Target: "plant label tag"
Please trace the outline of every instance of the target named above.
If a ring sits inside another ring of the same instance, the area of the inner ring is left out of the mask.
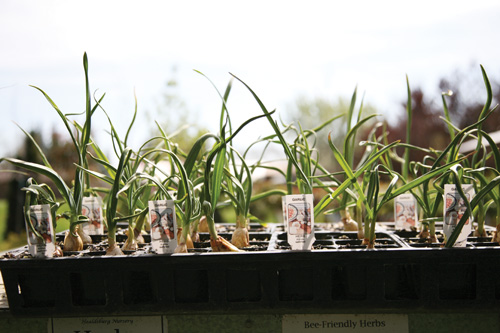
[[[315,240],[314,231],[313,194],[300,194],[298,195],[287,195],[285,198],[285,207],[286,227],[288,239],[288,243],[290,244],[292,250],[311,250]]]
[[[444,191],[444,210],[443,217],[444,217],[443,230],[446,238],[450,237],[463,215],[467,211],[467,207],[463,197],[461,197],[454,184],[445,184]],[[465,223],[453,247],[465,247],[467,239],[472,230],[472,225],[473,217],[472,213]],[[474,196],[474,188],[472,184],[465,184],[461,186],[466,197],[465,199],[470,202]]]
[[[415,229],[417,225],[418,221],[418,217],[416,200],[412,194],[403,194],[396,197],[394,201],[395,226],[396,230],[408,230]]]
[[[177,245],[177,238],[176,233],[177,227],[175,209],[175,205],[173,200],[158,200],[156,201],[149,201],[149,215],[151,226],[151,244],[154,251],[159,254],[173,253]]]
[[[37,237],[30,227],[26,224],[28,246],[29,252],[33,257],[43,258],[52,257],[55,249],[55,240],[50,205],[46,204],[42,205],[32,205],[29,209],[29,222],[33,228],[42,238]],[[24,220],[27,224],[27,219]]]
[[[103,213],[102,206],[102,199],[99,197],[84,197],[82,201],[82,215],[83,215],[89,218],[89,222],[82,223],[82,227],[85,232],[90,235],[103,235],[104,233]]]

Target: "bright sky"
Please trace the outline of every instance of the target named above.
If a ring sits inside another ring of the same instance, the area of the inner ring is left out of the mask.
[[[0,113],[3,120],[0,135],[0,156],[13,153],[24,137],[13,121],[28,130],[44,128],[45,135],[61,122],[41,94],[28,85],[35,85],[46,91],[64,112],[81,112],[84,108],[84,82],[82,58],[84,52],[88,53],[91,89],[106,93],[104,105],[123,134],[134,110],[134,90],[139,104],[139,114],[155,109],[174,66],[181,96],[202,121],[216,131],[220,104],[218,95],[209,82],[192,69],[203,71],[223,92],[232,72],[253,88],[269,109],[285,110],[298,95],[327,97],[333,100],[340,96],[349,98],[357,84],[360,93],[366,92],[365,102],[372,104],[389,117],[394,117],[406,95],[405,75],[408,74],[412,87],[421,86],[439,98],[438,79],[458,68],[465,69],[472,63],[483,64],[490,76],[500,73],[500,45],[498,41],[500,6],[499,0],[453,1],[245,1],[110,1],[0,0]],[[230,107],[235,124],[261,112],[241,84],[234,84]],[[134,144],[139,144],[149,137],[145,117],[141,117],[134,133]],[[107,141],[105,119],[97,115],[94,131],[98,141]]]

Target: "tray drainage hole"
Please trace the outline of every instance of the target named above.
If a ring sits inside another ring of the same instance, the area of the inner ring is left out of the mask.
[[[470,264],[446,263],[439,266],[439,298],[443,300],[471,300],[476,298],[476,264]]]
[[[313,281],[313,268],[309,269],[283,269],[278,271],[279,281],[279,296],[281,301],[309,301],[314,299],[314,287],[311,281]]]
[[[359,265],[347,265],[343,266],[336,266],[332,267],[332,299],[337,300],[365,300],[367,297],[367,285],[366,281],[367,277],[366,267]]]
[[[70,274],[70,282],[72,301],[74,306],[81,306],[106,305],[106,291],[104,278],[101,272],[74,272]]]
[[[175,301],[181,303],[204,303],[209,301],[209,296],[208,272],[204,270],[177,269],[174,274],[175,294]]]
[[[152,285],[152,281],[150,272],[146,271],[130,271],[129,273],[124,275],[123,286],[124,287],[123,294],[125,304],[142,304],[155,303],[156,299],[154,289]]]
[[[39,273],[34,275],[28,274],[23,274],[18,276],[18,285],[23,302],[23,308],[32,308],[55,307],[55,298],[58,292],[57,287],[58,281],[53,281],[53,275],[48,273]],[[54,283],[47,283],[48,280]]]
[[[226,270],[226,296],[228,302],[257,302],[261,300],[262,292],[260,274],[258,270],[240,269],[236,270]]]
[[[384,266],[384,278],[385,298],[389,300],[414,300],[419,299],[421,282],[420,273],[420,265],[414,264],[388,264]]]

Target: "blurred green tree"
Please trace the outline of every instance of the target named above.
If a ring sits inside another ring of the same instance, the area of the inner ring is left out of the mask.
[[[457,69],[449,75],[439,79],[436,101],[432,99],[419,87],[413,88],[411,93],[413,114],[410,144],[422,147],[431,147],[435,149],[444,149],[450,141],[450,137],[446,123],[439,117],[444,117],[444,111],[441,97],[443,93],[448,93],[445,97],[452,123],[458,128],[463,128],[477,121],[486,100],[486,93],[479,66],[474,66],[465,71]],[[388,125],[388,138],[390,142],[396,140],[406,141],[406,127],[407,119],[406,110],[407,104],[406,99],[401,104],[402,108],[396,122]],[[500,130],[500,114],[495,111],[483,125],[483,130],[489,133]],[[492,106],[500,103],[500,85],[490,77],[493,93]],[[416,150],[410,150],[410,161],[421,161],[426,153]],[[402,156],[402,151],[398,151],[398,155]],[[395,163],[394,168],[400,167]]]
[[[301,96],[296,99],[294,103],[287,109],[285,123],[295,123],[297,127],[299,122],[303,130],[312,129],[337,116],[343,116],[335,120],[330,124],[316,133],[316,140],[314,149],[320,152],[317,160],[330,172],[341,170],[331,152],[328,142],[328,135],[331,131],[334,144],[338,147],[343,147],[347,129],[348,113],[352,100],[343,97],[339,97],[335,100],[331,100],[324,97],[309,97]],[[361,107],[362,118],[376,113],[376,109],[373,105],[365,103],[356,102],[351,127],[357,122],[358,113]],[[357,142],[367,139],[360,134],[367,132],[367,129],[371,128],[376,120],[372,120],[363,125],[355,139]],[[357,149],[355,153],[355,159],[362,154],[363,149]]]
[[[191,148],[194,142],[203,134],[208,132],[207,128],[199,122],[200,117],[188,105],[181,95],[179,82],[176,77],[177,68],[173,66],[171,76],[164,85],[164,90],[161,95],[155,111],[148,111],[146,114],[152,127],[151,130],[152,136],[160,132],[156,124],[157,122],[166,134],[178,145],[181,150],[187,153]]]

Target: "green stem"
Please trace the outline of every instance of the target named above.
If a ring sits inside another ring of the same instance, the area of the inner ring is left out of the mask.
[[[188,238],[188,237],[190,230],[189,225],[188,225],[184,227],[183,226],[179,242],[179,244],[185,244]]]
[[[216,240],[218,237],[217,230],[216,232],[215,224],[214,220],[213,215],[210,214],[206,216],[207,220],[208,228],[209,228],[209,232],[211,239]]]
[[[108,228],[108,247],[111,248],[116,244],[116,228],[115,226],[111,228]]]
[[[130,244],[132,244],[135,239],[136,239],[134,230],[135,228],[133,223],[129,223],[128,229],[128,233],[127,237],[129,241]]]
[[[478,210],[477,223],[478,227],[477,231],[480,237],[481,236],[482,236],[484,232],[484,221],[485,217],[484,204],[483,202],[480,202],[478,206]]]
[[[247,219],[244,215],[240,214],[238,214],[236,218],[236,227],[239,228],[247,228]]]
[[[369,242],[374,244],[376,236],[375,233],[376,220],[376,216],[375,216],[371,218],[369,222],[370,229],[369,238]]]
[[[144,227],[144,225],[147,219],[146,219],[148,211],[147,208],[144,212],[137,217],[134,229],[138,231],[140,233]]]
[[[429,224],[429,230],[431,239],[436,239],[436,232],[435,221],[430,221]]]
[[[409,83],[408,76],[406,76],[407,86],[407,92],[408,96],[407,101],[407,115],[406,138],[406,144],[410,144],[411,133],[412,121],[412,100],[411,91]],[[408,147],[405,147],[404,154],[404,165],[402,169],[402,175],[404,179],[408,179],[409,164],[410,156],[410,151]]]
[[[366,219],[365,223],[364,224],[364,230],[365,238],[368,238],[370,234],[370,224],[371,224],[369,219]]]
[[[77,235],[77,230],[76,230],[78,226],[77,220],[78,216],[75,214],[71,214],[70,218],[69,231],[72,235],[76,237]]]
[[[362,207],[361,203],[357,204],[356,203],[355,214],[355,218],[358,224],[358,230],[360,230],[363,226],[364,228],[363,222]]]

